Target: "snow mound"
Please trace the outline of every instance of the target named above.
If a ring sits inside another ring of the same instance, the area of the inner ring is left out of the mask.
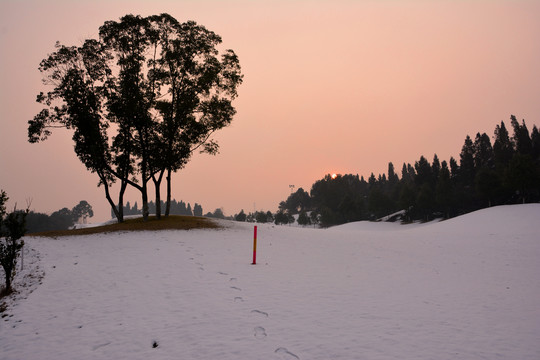
[[[355,223],[329,229],[318,229],[258,224],[257,266],[252,265],[253,224],[228,222],[227,229],[104,234],[53,239],[29,238],[25,240],[45,276],[29,295],[15,299],[0,321],[0,353],[3,360],[28,359],[245,359],[440,359],[506,359],[535,360],[540,359],[540,309],[537,302],[540,297],[540,204],[490,208],[438,223],[403,225],[392,223]]]

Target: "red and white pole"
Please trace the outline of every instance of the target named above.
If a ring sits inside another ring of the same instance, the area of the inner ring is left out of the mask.
[[[254,235],[253,252],[253,260],[252,265],[255,265],[256,263],[256,257],[257,239],[257,226],[254,226]]]

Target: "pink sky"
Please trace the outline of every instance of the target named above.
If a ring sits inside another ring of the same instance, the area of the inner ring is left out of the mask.
[[[128,13],[146,15],[167,12],[180,21],[193,20],[222,36],[224,48],[232,48],[238,54],[245,78],[236,101],[237,114],[231,126],[216,134],[222,150],[218,156],[195,155],[187,167],[173,177],[173,198],[201,204],[205,212],[221,207],[228,216],[241,211],[274,210],[290,193],[289,184],[309,190],[315,181],[332,172],[364,175],[386,173],[388,164],[392,161],[399,175],[404,162],[414,164],[422,154],[430,160],[436,152],[441,161],[458,156],[465,137],[483,131],[492,136],[496,125],[502,120],[509,126],[510,113],[526,121],[530,131],[535,124],[540,127],[540,1],[424,1],[395,0],[271,1],[36,1],[0,1],[0,132],[0,186],[11,198],[9,206],[25,207],[26,199],[32,199],[32,210],[49,213],[86,199],[94,208],[97,221],[108,219],[110,212],[101,187],[97,188],[97,177],[87,171],[75,156],[70,132],[57,130],[46,142],[31,145],[27,141],[27,122],[42,108],[34,101],[38,92],[45,91],[38,68],[40,60],[53,51],[56,40],[67,45],[80,45],[84,39],[97,36],[99,26],[108,20],[115,20]],[[130,191],[127,199],[140,202],[138,192]]]

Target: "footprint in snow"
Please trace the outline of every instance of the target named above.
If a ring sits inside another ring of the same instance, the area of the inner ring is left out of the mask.
[[[221,272],[218,272],[218,274],[223,275],[229,275],[227,273],[223,272],[219,271]]]
[[[267,335],[265,329],[262,327],[259,326],[254,328],[254,334],[255,338],[260,339],[262,339],[266,337]]]
[[[242,297],[235,297],[234,300],[236,302],[243,302],[244,301]]]
[[[269,315],[269,314],[263,311],[257,310],[252,310],[251,313],[263,315],[263,316],[268,317]]]
[[[233,286],[232,286],[229,288],[234,289],[240,291],[241,291],[241,289],[237,287]]]
[[[107,342],[105,343],[99,344],[92,347],[93,352],[94,351],[100,348],[108,345],[112,343],[111,342]]]
[[[231,277],[229,281],[232,282],[236,282],[237,280],[237,278],[233,277]]]
[[[288,351],[288,349],[283,347],[281,347],[275,350],[276,355],[277,354],[280,355],[282,359],[298,359],[300,358],[296,355]]]

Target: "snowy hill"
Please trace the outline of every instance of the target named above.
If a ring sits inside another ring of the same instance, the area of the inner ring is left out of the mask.
[[[540,307],[540,204],[490,208],[443,222],[409,225],[361,222],[325,229],[258,225],[258,266],[251,265],[253,224],[225,222],[225,230],[172,231],[111,234],[54,239],[27,238],[26,275],[31,267],[45,273],[41,284],[27,277],[32,284],[11,304],[0,322],[0,359],[6,359],[407,359],[540,359]]]

